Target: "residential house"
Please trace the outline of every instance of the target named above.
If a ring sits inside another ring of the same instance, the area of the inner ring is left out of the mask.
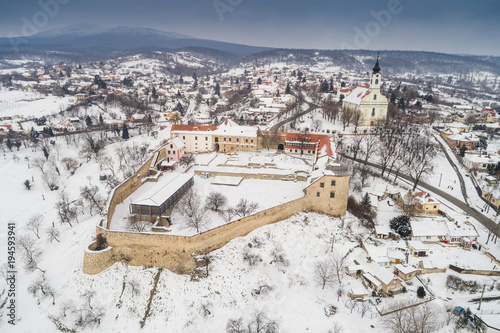
[[[459,133],[461,134],[456,134],[448,136],[446,139],[447,144],[458,148],[464,147],[467,149],[475,149],[478,142],[479,142],[479,138],[474,134],[470,133]]]
[[[415,257],[428,257],[429,247],[425,245],[420,241],[412,240],[407,242],[407,245],[411,255]]]
[[[470,171],[474,170],[479,171],[486,171],[490,165],[497,165],[500,161],[500,157],[493,155],[483,155],[469,154],[465,154],[462,160],[465,167]]]
[[[410,190],[404,195],[399,195],[397,201],[398,205],[404,209],[412,209],[416,212],[421,213],[437,214],[440,207],[440,203],[432,196],[429,193],[421,191],[422,192],[414,192]]]
[[[403,280],[408,281],[415,277],[418,272],[418,269],[412,266],[399,264],[395,264],[397,265],[394,265],[394,274],[395,274]]]

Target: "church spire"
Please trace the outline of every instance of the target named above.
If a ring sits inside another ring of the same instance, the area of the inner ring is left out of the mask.
[[[375,66],[373,68],[373,74],[375,74],[379,73],[381,69],[379,65],[379,53],[377,53],[377,58]]]

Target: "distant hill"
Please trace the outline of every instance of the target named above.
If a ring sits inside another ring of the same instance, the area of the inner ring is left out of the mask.
[[[97,25],[87,24],[79,24],[50,30],[26,37],[14,38],[0,38],[0,51],[11,52],[15,44],[19,52],[56,51],[70,53],[83,53],[103,57],[119,56],[132,50],[156,48],[160,50],[173,50],[188,47],[198,47],[214,49],[232,53],[240,56],[244,56],[270,49],[269,48],[252,46],[204,39],[200,39],[185,35],[171,32],[166,32],[154,29],[123,26],[111,28],[104,28]]]
[[[421,51],[400,51],[380,50],[381,61],[381,65],[386,73],[405,73],[409,72],[420,73],[467,73],[481,71],[490,72],[500,76],[500,57],[482,56],[463,56],[441,53]],[[248,57],[245,61],[259,65],[265,65],[279,62],[284,63],[297,64],[301,64],[305,66],[312,66],[321,63],[334,66],[339,66],[346,69],[355,70],[369,70],[373,67],[377,51],[367,50],[341,50],[289,49],[275,49],[256,53]]]
[[[92,24],[78,24],[45,31],[31,36],[11,39],[0,37],[0,67],[8,65],[1,60],[35,59],[47,63],[94,61],[138,54],[150,54],[155,51],[172,52],[190,52],[210,60],[207,68],[219,69],[243,62],[259,66],[277,63],[285,63],[312,66],[318,64],[325,66],[338,66],[350,70],[369,71],[373,65],[377,51],[365,50],[326,50],[304,49],[277,49],[203,39],[172,32],[166,32],[154,29],[123,26],[111,28],[105,28]],[[495,75],[500,75],[500,57],[469,55],[455,55],[442,53],[419,51],[402,51],[380,50],[382,68],[385,73],[449,73],[466,74],[479,71],[489,72]],[[17,49],[12,48],[12,44],[17,45]]]

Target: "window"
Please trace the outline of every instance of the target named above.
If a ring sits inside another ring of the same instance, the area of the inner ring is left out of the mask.
[[[251,139],[251,143],[253,143],[253,139]]]
[[[377,78],[375,81],[375,84],[378,84],[379,82],[379,80]]]
[[[431,236],[426,236],[426,239],[431,239]]]
[[[374,100],[378,99],[377,98],[377,94],[374,94]]]
[[[248,139],[247,138],[245,142],[248,143]]]
[[[229,138],[229,142],[231,142],[231,138]]]
[[[433,207],[434,209],[438,207],[436,206],[435,204]]]
[[[320,182],[320,187],[323,188],[324,188],[324,184],[325,184],[323,181],[321,184]]]
[[[330,198],[335,198],[335,193],[334,192],[330,192]]]
[[[185,136],[183,136],[183,140],[185,140]]]
[[[195,136],[195,140],[197,140],[197,136]]]
[[[373,108],[372,111],[372,116],[375,116],[375,108]]]
[[[173,149],[173,145],[171,143],[170,148]]]
[[[237,142],[239,142],[239,138],[237,138]]]
[[[208,141],[208,137],[205,137],[206,141]]]
[[[320,192],[317,192],[316,195],[318,197],[320,197]]]
[[[336,185],[336,181],[334,180],[331,181],[331,186],[335,186]]]
[[[224,141],[226,141],[226,138],[224,136]]]
[[[215,137],[215,142],[219,142],[218,137]]]

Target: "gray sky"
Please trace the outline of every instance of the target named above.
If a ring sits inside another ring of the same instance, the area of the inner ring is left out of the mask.
[[[438,51],[438,52],[500,55],[500,0],[362,0],[357,1],[317,0],[302,1],[294,0],[169,0],[26,0],[20,1],[2,0],[0,15],[0,36],[19,35],[29,31],[30,23],[40,31],[71,24],[92,23],[107,27],[123,25],[153,28],[187,34],[195,37],[253,45],[274,47],[331,49],[348,48]]]

